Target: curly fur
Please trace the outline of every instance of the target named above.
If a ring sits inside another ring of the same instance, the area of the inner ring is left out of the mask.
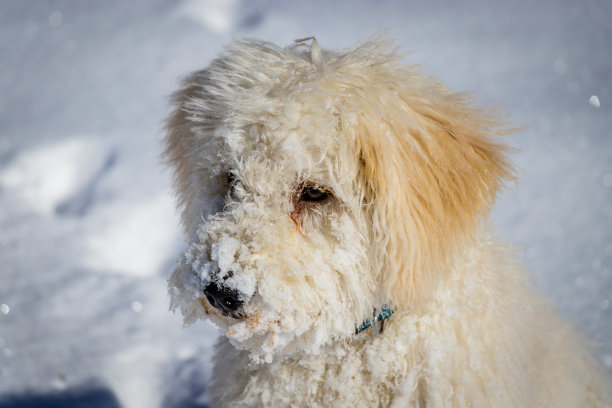
[[[493,112],[476,108],[466,95],[453,93],[414,66],[403,66],[388,41],[376,39],[344,52],[323,51],[313,38],[311,47],[301,41],[285,49],[256,39],[235,42],[210,66],[187,77],[173,99],[176,109],[168,121],[165,156],[175,172],[175,188],[189,245],[169,281],[172,307],[180,309],[187,325],[199,319],[211,319],[224,335],[218,346],[211,392],[214,406],[265,406],[602,407],[609,403],[609,379],[589,355],[579,335],[556,317],[544,301],[528,287],[528,279],[512,252],[493,236],[485,221],[499,188],[513,176],[504,146],[494,139],[501,134],[499,118]],[[225,316],[207,301],[202,289],[212,283],[236,290],[244,304],[238,315]],[[355,335],[355,330],[386,303],[396,309],[379,337],[371,329]],[[330,194],[321,204],[304,201],[299,196],[305,186],[314,186]]]

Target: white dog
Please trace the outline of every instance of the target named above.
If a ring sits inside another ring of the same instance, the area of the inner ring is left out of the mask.
[[[208,67],[189,76],[174,97],[176,108],[167,125],[166,158],[175,171],[175,184],[189,245],[169,281],[173,308],[180,309],[187,325],[201,318],[211,319],[224,335],[217,348],[211,391],[213,406],[458,407],[610,407],[610,382],[604,370],[590,357],[580,337],[551,311],[546,302],[529,288],[529,280],[510,249],[498,241],[486,226],[485,218],[503,182],[512,178],[512,169],[505,155],[507,149],[493,139],[500,134],[496,115],[474,107],[465,95],[453,93],[414,66],[403,66],[388,41],[372,40],[346,52],[321,51],[314,39],[306,39],[286,48],[255,40],[238,41]]]

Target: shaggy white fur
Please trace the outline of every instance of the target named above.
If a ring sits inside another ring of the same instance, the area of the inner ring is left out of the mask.
[[[503,146],[493,139],[500,134],[498,118],[491,112],[475,108],[464,94],[455,94],[413,66],[404,66],[387,41],[376,39],[344,52],[321,51],[314,39],[307,39],[285,48],[252,39],[236,42],[208,68],[190,75],[173,98],[177,108],[169,120],[165,155],[175,171],[175,184],[189,245],[169,281],[172,307],[180,309],[187,324],[207,317],[225,334],[217,349],[211,392],[214,406],[604,407],[610,405],[610,380],[587,351],[579,335],[557,318],[544,301],[528,287],[528,279],[511,250],[493,237],[484,220],[500,186],[513,175]],[[395,310],[378,336],[373,327],[357,334],[356,330],[386,304]]]

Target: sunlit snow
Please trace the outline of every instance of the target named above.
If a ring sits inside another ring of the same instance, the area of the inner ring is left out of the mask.
[[[4,168],[0,168],[0,186],[22,197],[22,203],[42,212],[49,213],[62,210],[58,207],[65,201],[87,188],[87,183],[94,178],[96,173],[100,172],[105,163],[106,157],[109,153],[110,146],[101,140],[73,137],[45,146],[37,146],[23,152],[8,162]]]
[[[0,307],[0,312],[1,312],[6,315],[9,314],[10,310],[10,308],[9,306],[5,304],[1,304]]]

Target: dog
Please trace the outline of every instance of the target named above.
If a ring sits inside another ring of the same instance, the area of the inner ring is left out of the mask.
[[[186,326],[200,319],[211,319],[223,335],[216,348],[210,389],[212,406],[262,407],[611,407],[609,376],[589,353],[580,335],[556,316],[544,299],[534,292],[512,248],[502,243],[485,221],[500,188],[514,178],[507,148],[498,139],[508,132],[498,113],[476,107],[467,94],[455,93],[414,66],[403,65],[391,41],[378,37],[341,52],[323,51],[312,37],[286,47],[251,39],[235,41],[207,68],[189,75],[172,98],[175,109],[168,120],[164,156],[174,172],[175,189],[188,245],[169,280],[171,308],[181,310]]]

